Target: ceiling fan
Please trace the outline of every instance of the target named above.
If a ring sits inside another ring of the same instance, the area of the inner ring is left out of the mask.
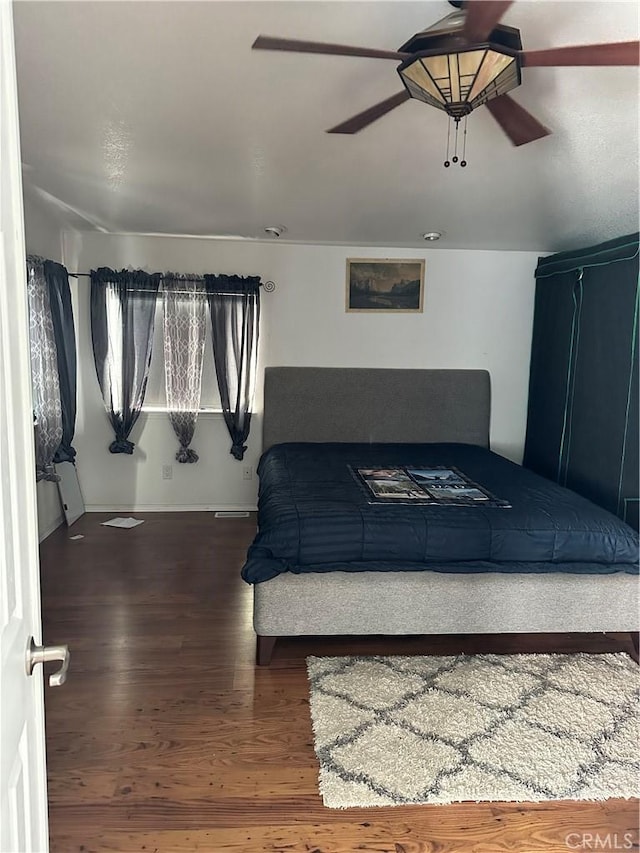
[[[411,38],[396,51],[261,36],[251,45],[254,49],[389,59],[400,61],[397,71],[404,85],[403,90],[330,129],[328,133],[355,134],[412,97],[446,112],[457,123],[479,106],[485,105],[513,144],[519,146],[548,135],[552,132],[507,94],[521,83],[521,68],[526,67],[555,66],[632,66],[640,64],[640,41],[558,47],[531,51],[523,51],[519,30],[498,23],[514,0],[448,0],[457,10]]]

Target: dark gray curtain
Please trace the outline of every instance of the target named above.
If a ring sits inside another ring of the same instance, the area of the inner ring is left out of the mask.
[[[76,454],[72,442],[75,430],[76,412],[76,342],[70,289],[67,269],[60,264],[49,260],[44,260],[44,276],[48,287],[50,308],[56,347],[62,421],[62,440],[54,456],[54,462],[74,462]]]
[[[243,459],[250,428],[251,412],[255,384],[260,307],[260,277],[216,276],[206,275],[205,281],[212,324],[213,351],[218,385],[225,421],[232,440],[231,454],[238,460]]]
[[[133,454],[134,445],[128,437],[139,416],[144,399],[150,365],[157,294],[161,277],[157,274],[124,270],[117,272],[106,268],[91,271],[91,324],[94,358],[98,380],[109,419],[116,436],[109,448],[110,452]]]

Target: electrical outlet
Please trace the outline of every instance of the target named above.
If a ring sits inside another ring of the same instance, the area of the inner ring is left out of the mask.
[[[162,466],[162,480],[172,480],[173,474],[172,465],[167,464]]]
[[[253,471],[251,466],[244,466],[243,469],[243,479],[246,480],[252,480],[253,476]]]

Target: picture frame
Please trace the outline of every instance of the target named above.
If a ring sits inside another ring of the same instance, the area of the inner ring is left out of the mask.
[[[348,258],[346,262],[346,312],[392,313],[423,313],[425,259],[361,258]]]

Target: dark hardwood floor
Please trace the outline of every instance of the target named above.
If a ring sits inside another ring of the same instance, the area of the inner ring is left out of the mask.
[[[66,685],[46,691],[51,853],[103,853],[206,851],[210,853],[354,853],[484,853],[619,849],[638,849],[638,801],[523,804],[468,803],[442,806],[332,810],[324,808],[319,796],[308,704],[305,663],[306,654],[385,653],[456,653],[460,651],[628,650],[628,636],[466,637],[347,640],[335,639],[288,639],[277,643],[271,668],[256,668],[251,617],[251,588],[238,577],[246,549],[254,533],[255,519],[215,519],[211,513],[144,514],[145,524],[129,530],[100,526],[106,515],[87,514],[70,529],[60,527],[41,547],[44,636],[47,644],[68,643],[73,655]],[[594,847],[594,839],[609,836],[608,847]],[[69,537],[80,532],[85,538],[73,542]]]

